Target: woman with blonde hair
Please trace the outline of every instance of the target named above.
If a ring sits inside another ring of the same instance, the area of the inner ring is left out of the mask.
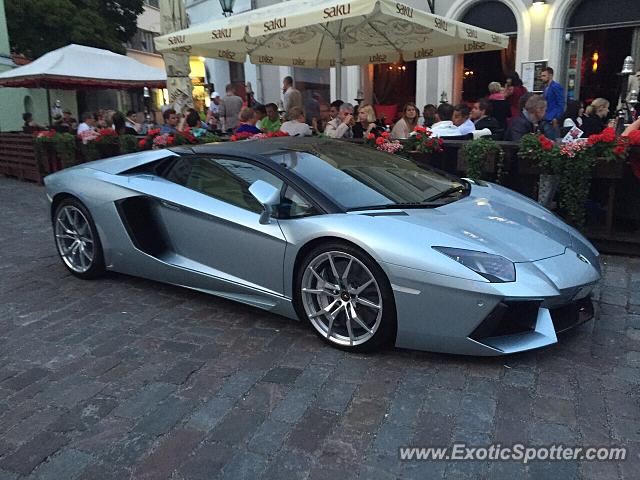
[[[591,135],[601,133],[607,126],[607,120],[609,113],[610,102],[603,98],[595,98],[586,109],[581,128],[583,132],[583,137],[586,138]]]
[[[391,133],[391,137],[395,139],[401,139],[408,138],[418,124],[418,110],[415,104],[410,102],[403,107],[403,116],[394,126]]]
[[[353,138],[364,138],[371,132],[377,133],[378,127],[375,112],[372,106],[368,104],[360,106],[358,110],[358,118],[356,123],[352,129],[353,133]]]
[[[488,90],[490,94],[489,96],[489,100],[505,100],[504,90],[502,86],[499,82],[491,82],[488,86]]]

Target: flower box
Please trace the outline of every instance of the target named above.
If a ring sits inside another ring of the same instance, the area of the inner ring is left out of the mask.
[[[482,167],[482,171],[486,173],[496,173],[496,156],[494,152],[488,154],[486,159]],[[457,170],[463,172],[467,172],[469,167],[468,160],[462,148],[460,152],[457,159]]]
[[[618,179],[622,179],[624,175],[625,167],[626,162],[621,160],[612,160],[610,161],[598,159],[595,164],[592,170],[592,178],[599,179],[609,179],[613,180]]]
[[[528,158],[519,158],[517,166],[518,168],[518,173],[522,175],[532,175],[539,176],[542,172],[542,168],[534,163]]]

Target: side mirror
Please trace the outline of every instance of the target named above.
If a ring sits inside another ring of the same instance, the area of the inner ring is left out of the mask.
[[[259,220],[260,224],[269,224],[272,211],[272,208],[280,203],[280,190],[272,185],[262,180],[257,180],[249,187],[249,191],[258,202],[263,206],[264,210],[261,215]]]

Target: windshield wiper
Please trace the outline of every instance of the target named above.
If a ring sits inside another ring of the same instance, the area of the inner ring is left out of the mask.
[[[425,204],[426,203],[432,202],[451,195],[455,193],[461,192],[466,190],[466,186],[463,184],[460,185],[456,186],[448,189],[430,197],[424,200]]]
[[[443,205],[440,203],[433,203],[411,202],[407,202],[405,203],[396,203],[358,207],[348,209],[349,212],[354,211],[380,210],[387,209],[393,209],[426,208],[435,208]]]

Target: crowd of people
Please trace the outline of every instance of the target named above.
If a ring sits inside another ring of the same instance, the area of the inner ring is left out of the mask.
[[[377,134],[388,130],[392,139],[408,138],[418,125],[430,128],[433,136],[466,139],[488,136],[497,140],[519,141],[525,134],[539,132],[553,140],[562,136],[569,130],[575,127],[581,130],[584,137],[601,131],[606,127],[609,114],[609,102],[603,98],[594,99],[585,110],[581,102],[570,100],[566,103],[563,87],[554,80],[554,71],[550,67],[544,69],[539,76],[545,90],[540,94],[529,93],[517,73],[507,76],[505,83],[491,82],[487,89],[487,96],[472,103],[425,105],[421,112],[414,103],[406,103],[396,119],[377,116],[373,105],[363,103],[356,105],[338,100],[331,103],[323,102],[319,95],[313,95],[313,109],[303,103],[303,97],[290,76],[284,78],[282,89],[283,117],[275,103],[249,105],[236,95],[234,85],[228,85],[224,98],[214,92],[207,116],[208,126],[225,132],[267,133],[281,131],[293,136],[322,135],[333,138],[365,138],[371,133]]]
[[[322,135],[333,138],[366,138],[370,133],[378,134],[387,131],[392,139],[407,139],[418,125],[427,127],[435,137],[466,139],[488,136],[496,140],[519,141],[525,134],[538,132],[553,140],[563,136],[567,131],[578,128],[584,137],[601,132],[607,125],[611,106],[606,99],[596,98],[585,108],[582,102],[571,100],[566,102],[563,88],[554,78],[553,68],[545,68],[539,76],[545,88],[541,95],[528,92],[517,73],[507,76],[505,83],[491,82],[487,89],[487,96],[472,103],[425,105],[421,112],[415,103],[406,103],[395,120],[377,114],[373,105],[365,103],[356,105],[338,100],[328,103],[315,93],[305,106],[300,90],[295,88],[292,76],[284,77],[282,85],[282,111],[275,103],[259,104],[250,96],[244,99],[237,94],[235,85],[227,84],[224,97],[214,91],[205,116],[192,108],[177,112],[169,106],[163,107],[160,133],[169,134],[188,130],[197,137],[208,132],[232,134],[250,134],[284,132],[291,136]],[[112,128],[119,134],[142,135],[155,126],[147,122],[140,122],[135,112],[100,111],[84,113],[78,122],[67,109],[55,114],[52,129],[81,135],[84,131]],[[25,113],[23,130],[28,133],[42,129],[29,113]]]

